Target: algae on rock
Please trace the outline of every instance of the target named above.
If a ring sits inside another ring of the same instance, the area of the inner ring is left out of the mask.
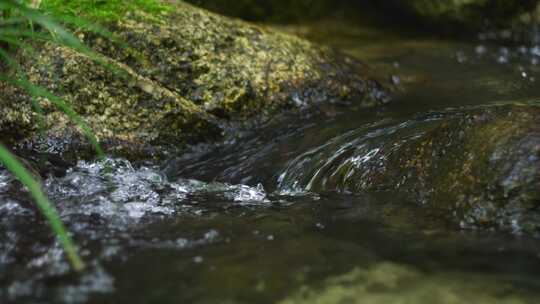
[[[88,122],[102,142],[128,150],[139,149],[144,146],[167,145],[178,146],[187,141],[198,141],[215,139],[221,136],[221,125],[233,121],[245,121],[251,118],[274,114],[283,109],[300,108],[325,102],[355,101],[364,106],[370,106],[382,101],[381,91],[377,83],[366,78],[364,66],[355,61],[301,39],[214,14],[187,4],[179,2],[159,18],[151,18],[144,12],[129,13],[122,19],[108,25],[108,29],[128,45],[124,48],[91,32],[79,31],[78,36],[106,59],[109,64],[126,72],[123,78],[73,50],[47,42],[37,46],[37,54],[18,54],[24,69],[31,81],[44,87],[66,100]],[[3,93],[0,111],[0,129],[10,142],[37,134],[37,115],[33,112],[29,98],[23,92],[2,84]],[[40,100],[45,112],[45,120],[52,134],[60,138],[69,124],[62,114],[45,100]]]

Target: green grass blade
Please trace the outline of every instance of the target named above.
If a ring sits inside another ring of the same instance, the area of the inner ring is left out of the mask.
[[[51,18],[45,15],[38,10],[29,8],[24,5],[19,4],[12,1],[5,2],[0,2],[0,8],[11,9],[17,12],[23,16],[30,22],[38,24],[53,35],[59,43],[75,50],[80,53],[84,54],[93,60],[101,64],[106,65],[99,56],[72,34],[64,27],[56,22]],[[12,29],[11,31],[27,37],[32,37],[33,39],[34,32],[29,30],[16,30]],[[3,29],[1,33],[8,33],[7,29]]]
[[[30,30],[18,28],[16,27],[5,27],[7,28],[3,28],[0,32],[0,36],[9,37],[34,38],[32,39],[39,40],[51,40],[54,38],[50,35],[51,34],[34,32]]]
[[[84,120],[83,118],[79,116],[73,108],[60,98],[44,88],[33,84],[24,78],[16,79],[0,74],[0,81],[4,81],[21,88],[25,90],[33,97],[41,97],[46,98],[63,112],[74,123],[81,128],[81,130],[90,142],[97,154],[98,158],[103,159],[105,155],[94,133],[88,124]]]
[[[0,19],[0,26],[11,26],[17,24],[23,23],[27,21],[25,18],[21,17],[9,17],[11,18]]]
[[[62,99],[43,88],[32,84],[26,81],[25,86],[32,95],[36,96],[45,97],[58,107],[68,118],[81,128],[82,132],[87,138],[90,142],[97,154],[98,158],[103,159],[105,155],[94,133],[88,124],[84,120],[81,116],[79,116],[75,110],[64,101]]]
[[[19,64],[5,51],[1,48],[0,49],[0,59],[1,59],[10,67],[17,70],[19,69]]]
[[[2,41],[7,43],[10,45],[12,45],[22,49],[26,51],[31,51],[32,49],[29,45],[15,38],[4,36],[3,37],[0,33],[0,41]]]
[[[73,17],[69,15],[57,15],[52,15],[53,19],[63,24],[71,25],[81,29],[87,30],[88,31],[99,35],[115,43],[121,47],[125,49],[128,45],[122,39],[117,37],[117,35],[113,33],[104,27],[97,24],[78,17]]]
[[[38,124],[40,133],[43,138],[44,135],[45,121],[45,117],[43,109],[35,97],[36,96],[31,96],[31,102],[35,112],[38,114]],[[9,56],[9,54],[1,49],[0,50],[0,58],[4,60],[11,68],[15,69],[19,74],[20,67],[16,61]],[[24,43],[19,46],[25,48],[26,46]],[[29,47],[28,51],[33,51],[31,47]],[[0,41],[2,41],[2,37],[0,35]]]
[[[53,206],[43,192],[40,185],[16,158],[0,143],[0,160],[8,170],[14,174],[27,188],[35,201],[38,207],[47,220],[53,231],[60,242],[66,254],[68,259],[74,270],[78,271],[82,271],[85,267],[84,263],[78,254],[76,248],[66,230],[58,214]]]

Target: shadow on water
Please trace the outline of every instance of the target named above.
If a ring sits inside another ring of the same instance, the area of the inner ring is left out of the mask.
[[[354,104],[324,107],[302,121],[281,117],[267,123],[265,131],[255,134],[246,132],[219,145],[193,147],[191,152],[158,164],[133,164],[125,160],[112,158],[102,162],[82,162],[68,170],[64,176],[47,177],[45,185],[90,265],[88,272],[78,278],[70,273],[59,246],[36,215],[28,196],[4,171],[0,171],[0,303],[66,303],[358,303],[537,303],[540,286],[540,242],[536,238],[489,231],[462,231],[453,223],[439,217],[395,190],[355,194],[326,192],[310,193],[306,187],[294,188],[295,177],[283,188],[277,181],[292,160],[345,134],[353,134],[366,127],[383,132],[390,126],[424,116],[417,114],[467,106],[526,101],[540,97],[539,75],[535,60],[540,57],[532,46],[514,47],[456,43],[447,41],[403,39],[392,36],[367,43],[364,31],[337,26],[326,33],[316,26],[285,29],[331,45],[355,56],[375,63],[376,76],[394,86],[396,97],[392,105],[376,110],[356,109]]]

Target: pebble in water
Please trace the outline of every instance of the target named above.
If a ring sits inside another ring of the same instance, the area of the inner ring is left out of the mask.
[[[315,227],[321,230],[325,229],[325,225],[319,222],[315,224]]]
[[[479,45],[475,47],[475,53],[480,56],[485,54],[487,52],[487,48],[483,45]]]

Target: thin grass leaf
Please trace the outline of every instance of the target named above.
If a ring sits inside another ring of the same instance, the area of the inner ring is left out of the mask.
[[[93,60],[105,66],[107,65],[100,56],[99,56],[76,37],[70,33],[62,26],[49,17],[44,15],[37,10],[29,8],[23,5],[15,3],[11,1],[0,3],[0,9],[4,7],[18,11],[21,14],[31,22],[38,24],[49,32],[50,32],[53,37],[56,37],[57,42],[61,44],[69,47],[87,56]],[[29,37],[33,37],[34,32],[29,30],[11,30],[7,29],[2,31],[4,35],[7,33],[18,33],[18,35]]]
[[[24,50],[25,51],[31,54],[30,55],[31,57],[34,53],[35,54],[34,48],[32,47],[28,44],[18,39],[10,37],[7,37],[0,35],[0,41],[2,41],[7,43],[10,45],[12,45]]]
[[[11,18],[6,18],[0,19],[0,26],[10,26],[18,24],[24,23],[28,20],[26,18],[22,17],[9,17]]]
[[[99,35],[110,40],[118,45],[123,48],[125,48],[128,46],[122,39],[117,37],[118,36],[111,32],[107,29],[94,22],[91,22],[80,18],[74,17],[68,15],[64,15],[52,14],[53,19],[58,21],[64,24],[68,24],[88,31]]]
[[[68,118],[78,126],[90,142],[97,154],[98,158],[103,159],[105,155],[98,141],[89,125],[85,122],[83,118],[79,116],[73,108],[60,98],[42,87],[33,84],[25,78],[15,79],[0,74],[0,80],[11,84],[27,91],[33,97],[42,97],[47,99],[63,112]]]
[[[16,158],[0,143],[0,160],[8,170],[24,184],[29,191],[36,203],[38,207],[47,220],[56,236],[60,242],[66,254],[68,259],[74,270],[78,271],[82,271],[85,267],[84,263],[78,254],[77,250],[65,228],[58,214],[43,192],[40,185]]]
[[[41,137],[44,137],[44,132],[46,124],[45,123],[45,117],[43,109],[37,100],[36,96],[31,96],[31,100],[32,106],[34,110],[38,115],[38,127]],[[10,67],[17,71],[16,74],[18,75],[22,74],[20,65],[15,60],[11,58],[8,53],[0,49],[0,58],[3,58]],[[33,53],[33,49],[25,44],[22,44],[19,46],[30,52]],[[2,38],[0,35],[0,41]]]
[[[4,51],[1,47],[0,49],[0,58],[2,58],[5,63],[10,67],[18,71],[20,68],[20,66],[17,61],[16,61],[11,57],[7,51]]]
[[[87,137],[97,154],[98,158],[104,159],[105,155],[94,133],[88,124],[84,120],[81,116],[79,116],[75,110],[60,98],[41,87],[33,85],[29,82],[26,82],[25,86],[31,93],[41,97],[47,98],[49,100],[68,116],[68,118],[81,128],[83,134]]]
[[[23,47],[25,44],[26,46],[28,45],[16,38],[1,35],[1,32],[0,34],[0,41],[6,42],[7,43],[11,45],[14,45],[18,47]]]

